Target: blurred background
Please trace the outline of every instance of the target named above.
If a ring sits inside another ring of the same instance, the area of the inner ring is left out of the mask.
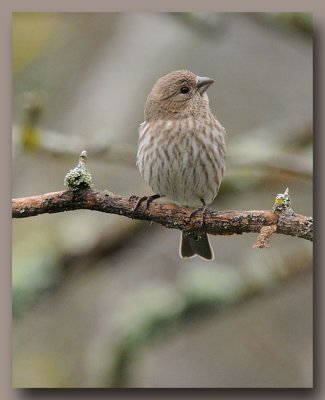
[[[312,243],[302,239],[280,235],[273,235],[271,248],[253,250],[256,234],[211,237],[216,261],[208,263],[198,258],[186,261],[178,257],[179,231],[118,216],[80,210],[72,212],[13,220],[13,386],[22,387],[311,387],[313,382],[312,355]],[[208,92],[212,110],[227,130],[227,165],[225,178],[213,208],[223,210],[271,209],[276,195],[289,187],[294,212],[312,216],[312,23],[310,14],[130,13],[15,13],[12,20],[13,116],[13,198],[63,190],[64,175],[76,165],[80,151],[86,150],[94,187],[126,196],[150,194],[135,166],[138,126],[143,120],[143,105],[156,79],[173,70],[186,69],[216,80]]]

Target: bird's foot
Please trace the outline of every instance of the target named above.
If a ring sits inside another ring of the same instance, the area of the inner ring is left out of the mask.
[[[131,217],[133,219],[135,215],[141,204],[142,203],[145,201],[146,203],[146,207],[144,208],[148,209],[149,206],[152,201],[161,197],[161,195],[157,194],[150,196],[145,196],[138,198],[138,199],[134,207],[133,208]],[[129,199],[130,200],[134,199],[137,196],[132,195]]]
[[[213,211],[212,209],[205,204],[203,200],[201,200],[203,204],[202,206],[197,208],[191,212],[190,217],[191,220],[193,216],[199,212],[201,212],[200,228],[202,228],[204,224],[205,220],[205,215],[207,212],[209,213]]]

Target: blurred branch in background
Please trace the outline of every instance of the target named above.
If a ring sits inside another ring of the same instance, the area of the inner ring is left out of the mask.
[[[236,136],[235,141],[228,138],[230,150],[227,159],[228,167],[225,185],[236,186],[238,179],[249,176],[251,185],[256,185],[267,177],[271,178],[280,177],[285,178],[290,177],[303,180],[312,180],[313,167],[310,155],[312,144],[312,130],[310,126],[291,128],[284,126],[275,127],[280,134],[276,136],[283,137],[283,140],[272,141],[274,133],[271,129],[263,128],[249,132],[243,132],[240,137]],[[128,143],[109,142],[108,135],[99,133],[92,135],[90,139],[86,140],[80,136],[68,135],[58,132],[39,128],[38,123],[44,108],[47,96],[45,92],[39,90],[20,94],[20,98],[24,111],[24,118],[21,125],[13,125],[13,149],[14,155],[18,149],[40,153],[58,158],[74,158],[76,149],[87,148],[89,153],[95,159],[104,162],[120,163],[135,168],[136,152],[136,147]],[[245,153],[241,150],[245,147]]]
[[[134,146],[124,143],[108,143],[104,135],[97,134],[96,137],[92,136],[86,140],[80,136],[74,135],[68,135],[55,131],[38,128],[38,123],[44,109],[46,102],[47,96],[45,92],[41,90],[36,90],[31,92],[21,93],[20,98],[21,104],[24,110],[24,117],[21,125],[13,125],[13,155],[15,156],[17,150],[37,152],[58,158],[75,158],[75,148],[83,148],[87,147],[94,158],[99,159],[105,162],[116,162],[128,165],[135,165],[135,150]]]
[[[98,387],[131,387],[136,370],[135,365],[141,354],[144,346],[160,340],[166,340],[166,336],[186,329],[186,324],[193,319],[204,319],[222,312],[289,279],[293,276],[310,269],[304,246],[295,255],[284,251],[254,252],[239,270],[229,265],[218,264],[218,268],[212,269],[208,268],[204,262],[194,269],[187,270],[186,274],[182,274],[175,286],[169,285],[149,286],[136,297],[132,297],[132,302],[127,302],[124,309],[120,310],[113,338],[110,329],[105,327],[106,321],[102,321],[101,328],[88,349],[88,374]],[[274,349],[280,354],[281,348]]]
[[[88,269],[94,271],[100,262],[107,257],[111,257],[123,250],[124,246],[129,246],[136,237],[144,231],[145,225],[137,221],[131,221],[126,219],[115,225],[113,232],[110,230],[99,233],[95,232],[89,232],[89,236],[94,240],[89,240],[81,247],[75,247],[69,240],[64,240],[65,248],[58,251],[55,246],[45,246],[41,243],[34,255],[24,258],[24,268],[13,268],[13,316],[17,317],[22,315],[40,300],[40,297],[52,293],[65,283],[67,277]],[[66,229],[65,234],[70,236]]]

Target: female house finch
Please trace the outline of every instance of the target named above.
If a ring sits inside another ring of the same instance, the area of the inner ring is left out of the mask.
[[[206,91],[215,80],[205,77],[200,77],[189,71],[183,70],[172,72],[164,76],[157,81],[149,95],[146,102],[144,112],[145,121],[139,126],[139,143],[137,157],[137,165],[146,184],[150,186],[157,195],[141,198],[140,201],[147,199],[147,206],[153,199],[165,196],[177,204],[192,207],[201,205],[205,206],[212,203],[218,192],[225,169],[225,143],[224,138],[225,130],[210,111],[208,97]],[[203,233],[191,235],[182,232],[179,255],[183,258],[190,258],[198,255],[210,261],[214,256],[207,235]]]

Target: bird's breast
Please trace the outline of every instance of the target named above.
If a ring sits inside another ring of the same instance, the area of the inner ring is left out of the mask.
[[[168,197],[176,203],[192,206],[200,205],[200,199],[204,199],[208,205],[212,202],[218,191],[223,173],[224,159],[222,149],[224,142],[222,132],[216,127],[192,118],[185,119],[149,122],[141,124],[139,130],[139,145],[137,159],[137,164],[144,180],[155,192]]]

